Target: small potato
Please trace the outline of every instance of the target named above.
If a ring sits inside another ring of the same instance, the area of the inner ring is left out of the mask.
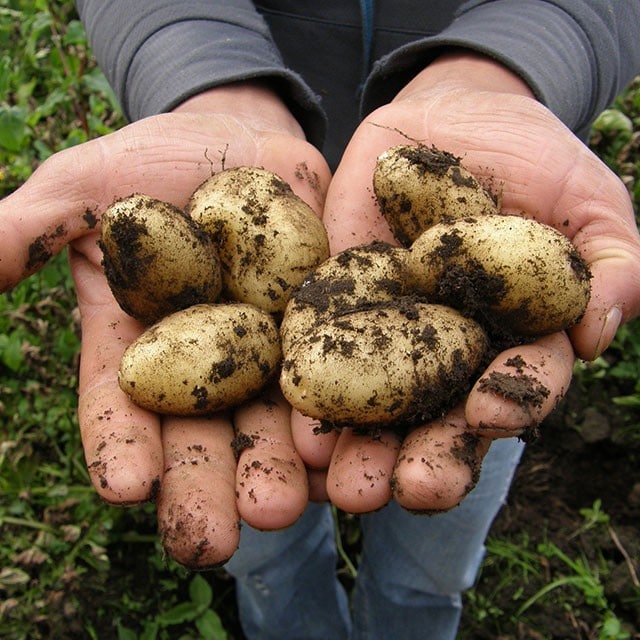
[[[478,313],[488,320],[493,316],[493,323],[522,336],[540,336],[563,330],[579,321],[585,310],[590,297],[590,271],[571,242],[555,229],[532,220],[515,216],[498,215],[462,219],[439,224],[424,232],[413,244],[407,266],[416,290],[438,301],[469,312]]]
[[[280,363],[281,355],[277,325],[270,315],[250,305],[239,304],[206,304],[196,305],[168,316],[149,328],[127,348],[122,359],[119,374],[119,386],[139,406],[159,413],[188,416],[208,414],[234,406],[257,394],[274,376]]]
[[[188,214],[210,233],[219,251],[223,269],[223,288],[230,299],[250,303],[272,313],[282,312],[293,289],[302,283],[307,274],[329,256],[328,238],[322,222],[310,207],[292,191],[288,184],[275,174],[259,168],[242,167],[223,171],[211,177],[195,191],[187,206]]]
[[[402,145],[391,148],[378,157],[373,178],[374,191],[382,214],[388,222],[395,237],[404,246],[408,246],[425,230],[442,220],[498,213],[497,202],[460,163],[460,159],[448,152],[419,144],[415,145]]]
[[[301,287],[295,290],[286,307],[280,328],[284,354],[289,344],[297,340],[328,315],[350,313],[357,309],[368,308],[376,304],[389,301],[406,294],[406,261],[409,251],[379,241],[347,249],[323,262],[315,271],[308,275]]]
[[[141,194],[135,194],[113,203],[102,215],[100,245],[104,255],[103,262],[106,277],[115,298],[125,312],[146,324],[150,324],[171,313],[198,303],[213,302],[218,299],[222,286],[220,263],[216,248],[206,233],[179,209],[169,204]]]
[[[403,297],[393,302],[339,316],[328,317],[291,346],[283,363],[280,380],[281,389],[289,402],[303,414],[333,426],[363,426],[373,429],[385,426],[404,427],[431,419],[450,406],[469,388],[471,377],[479,365],[487,347],[487,339],[479,324],[446,307],[418,302],[409,297]]]

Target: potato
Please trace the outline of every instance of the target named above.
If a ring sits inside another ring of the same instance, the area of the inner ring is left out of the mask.
[[[284,359],[280,379],[280,386],[287,400],[303,414],[335,426],[365,426],[369,428],[408,426],[431,419],[450,407],[469,387],[469,380],[481,361],[487,345],[486,335],[478,324],[447,307],[427,304],[406,296],[393,301],[343,315],[333,315],[311,329],[304,338],[292,344]]]
[[[326,260],[306,278],[302,286],[295,290],[286,306],[280,329],[284,353],[291,342],[298,340],[327,315],[347,313],[382,302],[387,302],[406,293],[406,260],[409,250],[391,246],[381,241],[348,249]]]
[[[400,145],[387,150],[378,157],[373,178],[374,191],[382,214],[388,222],[395,237],[402,245],[408,247],[424,231],[441,220],[498,213],[496,200],[460,163],[460,159],[450,153],[420,144],[416,145]]]
[[[146,324],[150,324],[175,311],[199,303],[216,301],[220,295],[222,284],[220,263],[216,248],[206,233],[179,209],[169,204],[141,194],[135,194],[113,203],[102,215],[100,245],[104,255],[103,264],[106,277],[116,300],[126,313]]]
[[[246,167],[225,170],[212,176],[195,191],[186,207],[189,215],[210,233],[219,251],[223,270],[223,286],[226,296],[234,300],[250,303],[270,312],[278,313],[283,311],[292,290],[303,282],[305,276],[329,256],[329,245],[325,229],[320,220],[306,203],[294,194],[289,185],[276,175],[263,169]]]
[[[237,303],[233,304],[204,304],[196,305],[168,316],[149,328],[128,347],[123,356],[119,372],[119,384],[123,391],[139,406],[159,413],[188,416],[207,414],[234,406],[257,394],[276,374],[281,355],[277,325],[271,316],[251,305]]]
[[[590,297],[590,271],[571,242],[557,230],[536,221],[515,216],[495,215],[461,219],[439,224],[424,232],[411,246],[408,267],[414,285],[421,293],[459,309],[476,312],[521,336],[540,336],[563,330],[579,321],[585,310]]]

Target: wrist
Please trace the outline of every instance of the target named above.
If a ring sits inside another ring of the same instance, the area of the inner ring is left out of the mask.
[[[480,91],[493,91],[499,93],[508,93],[521,95],[533,98],[534,94],[525,81],[513,71],[495,59],[469,50],[456,50],[442,54],[411,80],[396,96],[395,100],[409,99],[417,94],[433,90],[450,91],[462,89]]]
[[[276,91],[269,87],[266,81],[256,80],[223,85],[206,90],[187,99],[172,110],[173,113],[218,114],[233,115],[236,119],[246,121],[250,126],[263,130],[272,130],[290,134],[295,137],[304,139],[305,135],[300,125]]]

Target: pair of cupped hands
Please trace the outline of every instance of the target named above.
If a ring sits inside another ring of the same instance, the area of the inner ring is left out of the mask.
[[[378,509],[393,499],[414,512],[437,512],[456,506],[471,488],[475,473],[495,437],[516,437],[543,419],[568,389],[575,357],[594,359],[610,344],[619,325],[640,313],[640,241],[629,196],[619,179],[552,114],[534,99],[526,84],[498,63],[464,52],[441,57],[412,80],[391,102],[372,113],[356,130],[333,177],[320,152],[306,141],[301,129],[277,95],[262,83],[243,83],[213,89],[191,98],[169,113],[143,119],[105,137],[59,153],[47,160],[21,188],[0,203],[0,290],[6,291],[41,265],[30,259],[29,248],[36,240],[54,254],[68,245],[82,323],[78,413],[87,466],[98,493],[110,504],[129,505],[156,498],[160,533],[167,552],[184,565],[201,569],[226,561],[237,549],[241,521],[267,531],[292,525],[310,500],[329,500],[345,511],[362,513]],[[229,413],[200,418],[161,417],[135,406],[118,387],[117,372],[123,351],[144,329],[117,306],[104,277],[95,218],[115,199],[138,191],[183,207],[194,188],[209,176],[218,154],[225,166],[260,166],[279,174],[324,220],[333,253],[374,240],[394,241],[372,195],[372,174],[378,154],[407,140],[403,135],[461,156],[466,167],[499,191],[504,212],[531,217],[553,226],[571,239],[592,270],[592,298],[582,321],[567,333],[554,334],[498,356],[488,369],[514,374],[508,359],[518,354],[526,364],[523,372],[551,391],[542,406],[523,407],[509,399],[473,388],[464,403],[439,420],[412,430],[403,441],[391,432],[372,438],[348,430],[318,434],[314,423],[291,409],[275,388]],[[461,437],[472,443],[470,460],[447,454]],[[239,434],[253,445],[237,453],[231,445]]]

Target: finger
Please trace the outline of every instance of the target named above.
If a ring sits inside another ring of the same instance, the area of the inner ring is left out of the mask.
[[[308,503],[309,489],[306,469],[293,444],[290,427],[290,407],[277,391],[273,390],[261,397],[238,408],[233,416],[236,433],[234,445],[238,454],[236,485],[238,494],[238,508],[243,519],[252,527],[263,530],[272,530],[289,526],[299,518]]]
[[[164,135],[161,123],[155,120],[144,123],[137,123],[104,137],[55,154],[48,159],[38,168],[27,182],[0,203],[0,232],[3,238],[3,258],[0,264],[0,290],[6,290],[21,279],[42,267],[52,255],[57,254],[66,244],[96,228],[101,212],[117,198],[142,190],[159,199],[185,199],[186,193],[179,193],[183,186],[185,168],[198,166],[186,139],[184,144],[179,144],[176,135]],[[193,187],[197,185],[196,171],[191,170]],[[174,180],[165,180],[166,175],[174,175]],[[163,150],[168,148],[167,158],[162,157]],[[203,166],[198,173],[205,175]]]
[[[618,217],[608,220],[606,225],[595,221],[579,230],[573,238],[573,242],[590,266],[591,274],[591,299],[582,320],[569,333],[578,356],[587,360],[594,360],[610,345],[620,325],[640,314],[640,249],[635,220],[625,189],[617,206]]]
[[[329,500],[327,489],[327,470],[309,469],[307,469],[309,488],[309,500],[313,502],[325,502]]]
[[[557,333],[537,340],[531,344],[515,347],[501,353],[491,364],[475,384],[466,401],[465,412],[467,422],[480,434],[495,437],[519,436],[536,427],[557,405],[569,388],[573,371],[574,357],[570,341],[564,333]]]
[[[221,564],[232,556],[239,544],[240,518],[236,504],[235,485],[236,466],[232,448],[233,430],[229,419],[223,415],[210,418],[165,418],[163,426],[164,476],[157,503],[159,527],[163,545],[169,555],[184,566],[196,570],[203,570]]]
[[[473,488],[478,480],[482,462],[491,442],[490,438],[477,435],[469,430],[464,417],[464,411],[460,406],[446,417],[417,428],[408,434],[402,445],[392,479],[393,497],[402,507],[415,512],[436,512],[448,510],[459,504]]]
[[[370,124],[360,127],[348,145],[330,183],[326,198],[323,220],[327,229],[332,254],[338,253],[350,247],[368,243],[378,240],[397,244],[388,224],[379,211],[374,195],[372,183],[376,159],[379,154],[391,145],[390,141],[396,139],[398,135],[384,130],[378,130]],[[369,136],[367,126],[374,132]]]
[[[357,434],[352,428],[344,428],[341,433],[334,450],[328,473],[326,485],[329,498],[339,508],[350,513],[364,513],[374,511],[385,505],[391,498],[391,477],[400,447],[399,437],[391,432],[384,432],[378,437]]]
[[[320,470],[329,468],[332,455],[340,433],[336,429],[324,430],[318,422],[301,414],[293,408],[291,418],[291,429],[293,442],[297,452],[308,468]]]
[[[79,375],[78,416],[87,465],[92,481],[98,492],[107,502],[118,504],[130,504],[152,499],[157,492],[162,476],[162,450],[159,421],[157,416],[136,406],[119,388],[117,373],[123,351],[142,329],[138,324],[121,311],[111,296],[100,270],[73,249],[70,253],[71,268],[76,281],[83,336]]]

